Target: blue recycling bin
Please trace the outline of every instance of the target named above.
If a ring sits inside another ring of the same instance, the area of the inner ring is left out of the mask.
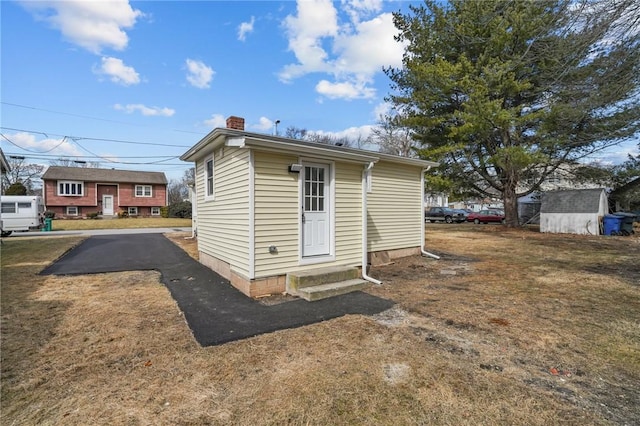
[[[623,217],[616,215],[605,215],[603,221],[604,235],[621,235],[621,226],[623,221]]]

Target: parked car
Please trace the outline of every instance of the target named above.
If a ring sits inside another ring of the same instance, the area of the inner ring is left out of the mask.
[[[467,216],[472,212],[471,211],[466,209],[451,209],[454,211],[463,215],[466,221]]]
[[[493,222],[504,223],[505,221],[505,216],[503,211],[497,210],[480,210],[482,211],[470,213],[466,220],[470,222],[474,222],[476,224]]]
[[[425,222],[427,221],[434,222],[439,221],[443,221],[447,223],[451,223],[455,222],[459,223],[465,221],[465,217],[464,214],[449,208],[443,207],[433,207],[425,211]]]

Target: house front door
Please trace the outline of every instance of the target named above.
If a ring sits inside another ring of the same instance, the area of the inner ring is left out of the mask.
[[[111,195],[103,195],[102,202],[102,215],[106,216],[110,216],[114,214],[113,203],[113,196]]]
[[[330,195],[329,176],[330,166],[327,164],[317,164],[305,163],[301,175],[303,183],[302,188],[302,257],[321,256],[330,254],[330,205],[331,199]]]

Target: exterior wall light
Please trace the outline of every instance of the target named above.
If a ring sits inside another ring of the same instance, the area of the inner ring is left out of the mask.
[[[302,170],[303,166],[302,164],[291,164],[288,169],[289,173],[298,173]]]

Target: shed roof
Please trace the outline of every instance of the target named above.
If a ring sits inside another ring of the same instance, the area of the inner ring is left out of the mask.
[[[604,189],[598,188],[596,189],[567,190],[551,191],[543,193],[542,197],[540,213],[598,213],[600,209],[600,202]]]
[[[148,184],[167,184],[167,180],[164,172],[154,172],[108,169],[76,167],[50,166],[42,176],[42,180],[76,180],[96,182],[104,182]]]
[[[232,138],[236,146],[240,146],[285,153],[301,153],[309,155],[316,155],[339,160],[363,162],[373,162],[384,160],[425,168],[438,165],[438,163],[420,159],[401,157],[377,152],[319,143],[249,132],[241,130],[226,128],[216,128],[197,143],[179,158],[184,161],[194,161],[210,152],[211,148],[227,142]]]

